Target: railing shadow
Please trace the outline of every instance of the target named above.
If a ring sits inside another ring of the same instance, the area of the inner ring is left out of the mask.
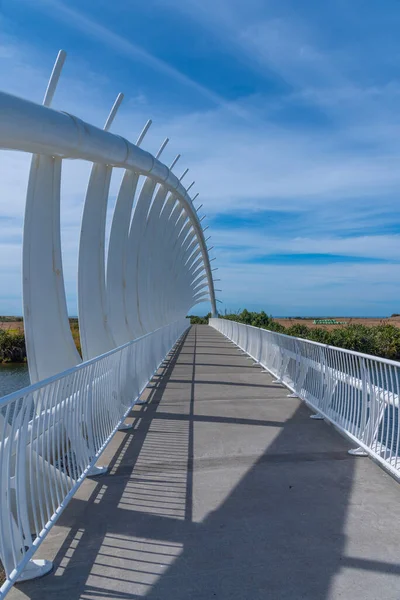
[[[319,600],[354,596],[332,592],[336,578],[343,568],[400,575],[400,568],[393,563],[346,556],[346,522],[352,495],[356,460],[347,454],[348,444],[331,428],[309,419],[309,411],[299,401],[287,398],[282,387],[280,397],[271,397],[266,384],[267,409],[253,385],[236,387],[223,397],[226,374],[221,372],[220,386],[216,380],[213,398],[199,397],[197,387],[209,381],[199,370],[208,342],[227,350],[229,345],[217,334],[199,326],[192,329],[154,379],[148,392],[149,403],[133,413],[136,418],[133,433],[126,435],[111,465],[110,474],[100,479],[88,501],[74,500],[58,523],[70,530],[55,559],[55,573],[41,581],[20,586],[27,598],[79,598],[177,600],[208,600],[214,598],[237,600],[292,600],[296,599]],[[194,447],[199,426],[214,428],[216,444],[230,444],[228,436],[237,433],[237,446],[254,449],[254,454],[249,451],[196,456]],[[199,515],[204,504],[213,508],[203,517]],[[257,452],[256,438],[264,449]],[[246,401],[252,412],[246,413]]]
[[[50,598],[63,593],[69,598],[80,598],[82,593],[94,597],[104,597],[105,590],[96,589],[93,596],[89,585],[85,585],[85,580],[99,567],[103,571],[102,560],[107,560],[107,547],[117,548],[119,535],[132,535],[136,520],[127,518],[126,510],[136,511],[132,514],[147,514],[157,522],[157,517],[182,518],[191,506],[191,488],[184,483],[184,474],[186,466],[174,464],[178,468],[167,470],[163,464],[156,470],[157,460],[171,461],[187,454],[187,443],[184,439],[184,433],[169,422],[161,429],[158,421],[152,427],[152,421],[186,339],[186,333],[164,362],[143,394],[147,401],[146,405],[136,406],[132,413],[135,428],[127,433],[109,464],[109,473],[96,479],[94,490],[85,501],[74,497],[58,521],[57,525],[70,530],[54,559],[55,571],[45,579],[20,584],[18,588],[27,598]],[[175,497],[173,502],[165,499],[171,489]],[[132,598],[136,596],[122,594],[110,597]],[[110,574],[107,578],[112,582],[117,580]],[[150,464],[146,464],[150,453]],[[159,447],[162,438],[163,448]],[[189,494],[186,500],[186,487]],[[103,577],[101,572],[96,577]]]

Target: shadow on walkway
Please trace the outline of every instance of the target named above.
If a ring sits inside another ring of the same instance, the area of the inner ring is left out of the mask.
[[[72,500],[46,541],[40,555],[55,559],[54,573],[39,581],[23,584],[11,592],[11,598],[107,599],[198,600],[324,599],[387,600],[398,598],[400,568],[397,559],[400,536],[400,487],[371,462],[348,456],[348,444],[330,426],[309,419],[309,411],[297,399],[287,398],[287,390],[271,383],[272,378],[256,367],[219,333],[206,326],[195,326],[165,363],[146,392],[149,404],[133,409],[134,431],[115,436],[110,473],[94,482],[85,482],[86,489]]]

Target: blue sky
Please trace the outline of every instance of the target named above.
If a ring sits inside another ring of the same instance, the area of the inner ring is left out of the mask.
[[[143,147],[155,152],[166,135],[172,139],[163,156],[167,164],[177,152],[183,153],[179,169],[191,168],[186,182],[197,181],[192,191],[200,193],[217,260],[221,307],[234,310],[245,307],[278,315],[382,315],[400,312],[400,37],[400,2],[387,0],[384,4],[365,0],[298,1],[274,0],[147,0],[143,2],[114,1],[0,0],[0,66],[2,90],[40,102],[57,52],[61,47],[69,53],[53,106],[102,126],[118,91],[126,95],[112,130],[134,141],[148,117],[154,120]],[[22,218],[29,157],[3,151],[0,203],[0,314],[21,313],[20,256]],[[79,224],[90,165],[70,163],[63,168],[62,227],[66,284],[70,313],[76,313],[76,266]],[[113,175],[110,215],[122,173]],[[208,311],[204,304],[196,312]]]

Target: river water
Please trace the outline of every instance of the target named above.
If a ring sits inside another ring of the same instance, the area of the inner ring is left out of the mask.
[[[0,398],[8,394],[25,387],[30,384],[28,368],[26,363],[10,363],[6,364],[0,364]]]

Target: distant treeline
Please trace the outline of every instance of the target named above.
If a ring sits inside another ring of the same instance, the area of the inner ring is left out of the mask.
[[[240,314],[227,314],[219,317],[293,336],[311,340],[321,343],[394,360],[400,360],[400,328],[389,324],[373,326],[367,326],[360,324],[351,324],[329,330],[325,328],[308,327],[302,324],[295,324],[286,328],[264,312],[250,312],[245,309]]]
[[[19,316],[0,316],[0,322],[21,322],[23,321],[23,317]]]
[[[223,318],[285,334],[355,351],[394,360],[400,360],[400,328],[390,324],[385,324],[373,326],[368,326],[360,324],[351,324],[329,330],[323,327],[308,327],[302,324],[296,324],[286,327],[274,320],[272,316],[268,316],[264,311],[257,313],[245,309],[239,313],[219,315]],[[26,362],[26,349],[24,332],[17,330],[8,330],[0,329],[0,362]],[[77,349],[81,353],[78,318],[70,318],[70,324],[71,330]],[[211,313],[203,317],[188,315],[191,324],[207,324]]]
[[[386,324],[374,326],[368,326],[360,324],[351,324],[329,330],[322,327],[308,327],[302,324],[296,324],[286,327],[274,320],[272,316],[268,316],[264,311],[259,312],[251,312],[245,309],[239,313],[220,315],[222,318],[262,328],[292,336],[311,340],[321,343],[394,360],[400,360],[400,328],[390,324]],[[189,315],[191,324],[206,324],[211,313],[204,317]]]
[[[190,323],[191,325],[202,324],[208,324],[209,317],[210,318],[212,317],[211,313],[208,313],[206,316],[202,317],[194,315],[190,315],[186,318],[190,319]]]

